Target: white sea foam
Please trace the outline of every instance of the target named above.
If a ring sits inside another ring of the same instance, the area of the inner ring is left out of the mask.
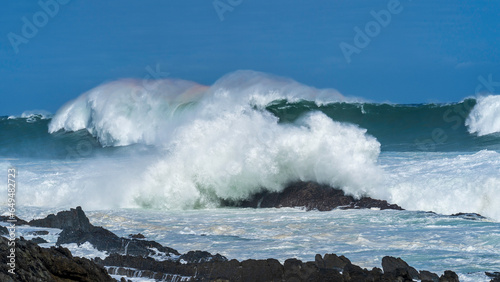
[[[279,123],[277,118],[263,109],[267,104],[278,99],[298,100],[305,99],[323,103],[327,101],[349,101],[334,90],[319,90],[288,80],[253,72],[237,72],[222,78],[209,88],[183,81],[163,81],[144,88],[139,81],[118,81],[94,89],[65,106],[56,114],[50,126],[50,131],[87,129],[106,145],[121,145],[139,142],[155,145],[157,154],[136,155],[117,160],[110,158],[94,158],[80,161],[73,168],[71,163],[52,164],[53,170],[47,171],[48,165],[44,163],[25,166],[20,174],[25,189],[19,191],[20,200],[32,205],[68,207],[79,205],[90,208],[144,207],[166,209],[182,209],[216,207],[221,199],[243,199],[262,189],[280,191],[287,183],[299,180],[320,182],[339,187],[356,196],[365,195],[387,200],[408,209],[430,210],[447,214],[459,212],[477,212],[500,221],[500,203],[496,201],[500,184],[500,155],[493,151],[482,151],[476,154],[434,155],[430,153],[383,153],[380,158],[380,143],[363,129],[353,125],[336,122],[319,112],[310,112],[292,124]],[[479,98],[473,113],[494,104],[498,96]],[[184,111],[178,111],[178,105],[195,103]]]
[[[472,110],[469,115],[465,123],[470,133],[476,133],[480,136],[500,132],[500,95],[491,95],[477,98],[477,103]]]
[[[500,184],[500,154],[494,151],[484,150],[473,154],[441,153],[385,153],[381,155],[380,161],[386,173],[386,184],[376,191],[370,191],[371,195],[389,200],[402,206],[407,209],[430,211],[446,214],[450,214],[462,212],[472,212],[500,220],[500,200],[498,196]]]
[[[112,82],[97,87],[85,93],[73,101],[69,102],[60,109],[49,124],[49,132],[52,133],[60,130],[75,131],[86,129],[99,140],[103,146],[120,146],[138,143],[149,144],[155,143],[162,131],[169,129],[168,121],[185,106],[194,101],[198,100],[198,96],[206,87],[188,81],[167,79],[155,81],[143,81],[130,79]]]
[[[133,181],[120,187],[123,194],[131,195],[139,206],[171,209],[216,206],[219,199],[243,199],[264,188],[274,191],[280,190],[289,182],[300,180],[310,180],[342,187],[348,192],[357,195],[367,193],[367,182],[375,184],[380,173],[375,164],[381,147],[374,137],[366,135],[366,130],[350,125],[335,122],[322,113],[311,113],[292,125],[279,124],[277,118],[263,109],[270,102],[281,99],[292,101],[307,99],[318,103],[349,100],[333,89],[320,90],[302,85],[294,81],[250,71],[240,71],[225,76],[208,89],[193,83],[173,80],[162,80],[147,89],[130,80],[114,82],[97,87],[64,106],[51,121],[49,131],[86,129],[104,145],[113,146],[137,143],[153,144],[163,149],[164,153],[154,158],[142,176],[140,185]],[[190,102],[197,104],[180,115],[175,109]],[[126,175],[111,178],[129,179]],[[141,175],[141,171],[136,171],[136,178]]]

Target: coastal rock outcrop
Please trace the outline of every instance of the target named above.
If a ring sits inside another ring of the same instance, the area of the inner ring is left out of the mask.
[[[178,256],[181,254],[172,248],[165,247],[154,241],[135,239],[121,238],[108,230],[101,227],[97,227],[92,225],[80,206],[75,209],[70,209],[70,211],[61,211],[56,215],[52,214],[42,219],[36,219],[29,222],[29,226],[45,227],[62,229],[58,239],[56,245],[71,243],[76,243],[79,245],[87,242],[91,243],[94,247],[100,251],[105,251],[109,253],[114,253],[136,255],[140,256],[155,255],[162,252],[168,256]]]
[[[19,281],[45,281],[49,282],[54,281],[86,281],[91,282],[110,281],[114,281],[104,268],[85,258],[73,257],[68,249],[60,247],[53,247],[49,249],[40,247],[35,243],[25,240],[22,237],[16,241],[15,264],[14,274],[8,272],[10,268],[7,255],[0,256],[0,281],[8,282]],[[0,235],[0,253],[7,254],[9,248],[7,239]]]
[[[303,207],[309,210],[329,211],[336,208],[345,209],[375,208],[383,210],[388,209],[403,210],[399,205],[391,204],[384,200],[379,200],[368,197],[362,197],[360,200],[345,194],[342,190],[333,188],[327,185],[319,184],[315,182],[297,182],[287,186],[282,192],[271,192],[265,191],[254,195],[248,200],[237,202],[226,201],[222,204],[230,206],[260,208]]]

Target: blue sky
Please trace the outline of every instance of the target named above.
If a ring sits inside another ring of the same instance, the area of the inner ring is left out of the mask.
[[[38,1],[5,1],[0,12],[0,115],[19,114],[26,110],[43,109],[54,113],[65,102],[106,81],[128,77],[142,78],[157,67],[169,76],[186,79],[209,85],[225,74],[240,69],[250,69],[292,78],[302,83],[320,88],[334,88],[346,95],[356,96],[379,102],[387,101],[399,103],[446,102],[457,101],[474,94],[476,90],[500,92],[500,1],[448,1],[372,0],[368,1],[242,0],[154,0],[132,1],[128,0],[90,1],[66,0],[42,0]],[[347,57],[339,46],[343,43],[356,49]],[[379,14],[379,22],[373,15]]]

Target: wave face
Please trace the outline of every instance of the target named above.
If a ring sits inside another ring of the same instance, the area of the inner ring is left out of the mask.
[[[494,196],[498,192],[500,161],[500,137],[495,131],[495,102],[499,96],[466,99],[460,103],[446,104],[399,105],[370,103],[358,98],[345,97],[333,89],[316,89],[288,79],[251,71],[239,71],[225,76],[209,87],[188,81],[168,79],[155,81],[121,80],[98,86],[63,106],[53,117],[33,114],[20,117],[4,117],[0,119],[1,145],[1,157],[39,158],[34,167],[26,167],[26,198],[34,198],[32,205],[80,205],[83,197],[92,208],[136,207],[178,209],[217,207],[221,200],[238,200],[265,189],[278,192],[292,181],[314,181],[338,187],[355,196],[367,195],[387,200],[407,208],[431,210],[442,212],[477,212],[500,219],[500,204]],[[44,177],[46,163],[60,159],[59,173]],[[68,158],[76,162],[79,168],[68,166]]]

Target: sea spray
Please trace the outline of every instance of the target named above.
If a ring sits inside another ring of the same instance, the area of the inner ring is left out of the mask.
[[[466,124],[468,128],[470,133],[476,133],[480,136],[486,135],[494,133],[500,133],[500,95],[490,95],[492,96],[479,97],[477,104],[472,110],[466,121]]]
[[[225,76],[209,87],[186,81],[172,79],[153,81],[146,88],[140,80],[121,80],[101,85],[62,107],[52,119],[36,115],[0,118],[1,152],[4,158],[22,158],[2,160],[2,165],[8,166],[15,162],[20,168],[20,180],[24,188],[19,191],[19,201],[34,206],[68,207],[79,205],[90,208],[142,207],[160,209],[183,209],[217,207],[221,199],[243,199],[263,189],[278,191],[290,182],[301,180],[316,181],[338,187],[357,197],[366,195],[396,203],[407,209],[431,210],[448,214],[458,212],[476,212],[500,220],[500,205],[495,201],[499,185],[500,165],[499,156],[500,140],[495,133],[483,135],[469,132],[472,124],[469,120],[481,120],[479,128],[494,128],[494,124],[481,117],[495,117],[495,102],[498,96],[490,96],[449,104],[402,105],[369,103],[357,98],[345,97],[333,89],[316,89],[285,78],[248,71],[239,71]],[[442,129],[448,137],[430,150],[421,150],[416,141],[431,137],[436,128]],[[89,154],[71,154],[83,140],[93,145]]]

